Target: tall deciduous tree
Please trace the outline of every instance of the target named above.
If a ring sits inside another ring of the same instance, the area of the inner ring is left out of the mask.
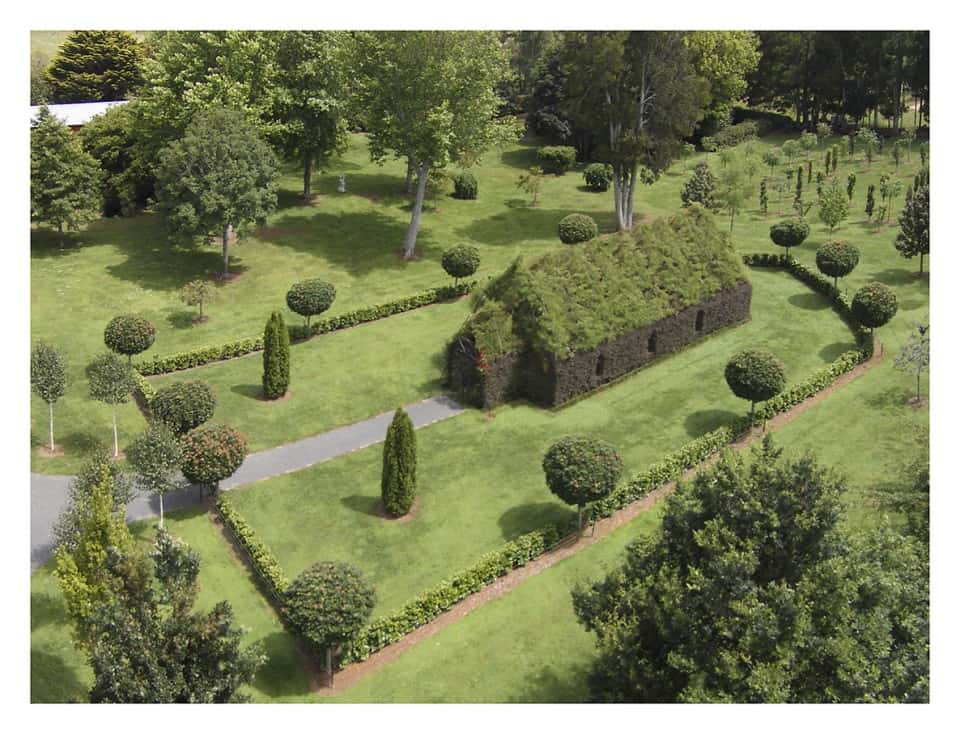
[[[140,65],[144,55],[142,43],[129,32],[114,30],[103,31],[84,30],[71,32],[64,41],[47,69],[47,75],[51,93],[50,102],[62,103],[121,100],[126,99],[142,84]]]
[[[900,231],[895,240],[895,246],[904,258],[910,258],[919,254],[920,273],[923,274],[923,260],[925,255],[929,254],[929,188],[922,184],[908,200],[899,217]]]
[[[495,116],[501,101],[496,92],[497,83],[508,73],[507,57],[496,33],[471,31],[391,31],[356,34],[353,64],[356,72],[357,102],[365,112],[372,159],[381,163],[391,155],[407,160],[416,175],[417,185],[411,218],[403,248],[404,259],[413,258],[430,169],[441,169],[452,163],[468,166],[510,129],[496,122]]]
[[[717,121],[725,121],[733,104],[743,98],[747,88],[747,77],[757,69],[760,59],[758,34],[752,31],[711,31],[693,31],[686,34],[684,40],[691,52],[694,66],[698,73],[709,82],[710,99],[707,117]]]
[[[719,185],[717,191],[717,198],[723,209],[730,217],[730,232],[733,233],[734,219],[746,203],[749,197],[750,180],[741,161],[721,169],[718,178]]]
[[[66,386],[66,373],[63,358],[57,349],[50,345],[42,342],[36,345],[31,353],[31,386],[36,394],[48,404],[49,414],[49,448],[52,453],[55,449],[54,436],[53,404],[64,394]]]
[[[921,376],[929,369],[930,349],[929,323],[915,323],[908,340],[902,347],[894,362],[896,368],[906,373],[915,375],[917,391],[916,400],[919,401],[921,397]]]
[[[822,191],[818,201],[818,211],[820,219],[827,225],[831,232],[845,219],[849,211],[850,201],[837,179],[833,177],[828,186]]]
[[[160,514],[159,525],[163,528],[163,494],[176,488],[182,452],[176,435],[163,421],[153,421],[146,430],[131,443],[126,452],[128,460],[133,468],[137,483],[142,488],[158,497]]]
[[[101,171],[95,159],[84,150],[76,136],[44,106],[40,110],[31,127],[31,179],[30,200],[32,220],[56,226],[59,236],[59,246],[63,248],[65,230],[73,230],[98,218],[101,208]]]
[[[709,99],[708,82],[696,72],[690,48],[684,43],[684,33],[663,31],[603,32],[566,32],[564,49],[568,78],[568,111],[580,126],[596,131],[605,141],[598,157],[614,166],[613,186],[618,230],[629,230],[633,224],[633,202],[639,167],[643,166],[656,175],[665,170],[680,148],[683,138],[690,134]]]
[[[161,153],[157,179],[158,206],[173,237],[194,241],[215,234],[221,238],[225,278],[229,273],[229,240],[231,232],[241,226],[262,221],[275,209],[277,201],[276,184],[278,164],[274,153],[240,111],[216,109],[197,114],[181,139],[174,142]]]

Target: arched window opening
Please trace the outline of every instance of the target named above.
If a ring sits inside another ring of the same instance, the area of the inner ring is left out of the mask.
[[[596,376],[602,377],[604,373],[605,367],[605,359],[604,355],[600,354],[597,359],[596,368]]]
[[[703,310],[698,310],[696,317],[695,330],[698,332],[703,330],[705,314]]]
[[[652,332],[649,338],[647,345],[647,349],[649,353],[655,353],[657,348],[657,336],[656,332]]]

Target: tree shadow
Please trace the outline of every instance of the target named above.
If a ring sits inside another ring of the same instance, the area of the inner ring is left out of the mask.
[[[259,639],[268,661],[258,670],[252,686],[269,697],[301,696],[310,693],[310,683],[309,678],[297,649],[297,642],[289,632],[274,632]]]
[[[166,320],[169,325],[176,329],[186,329],[200,324],[195,324],[196,314],[193,310],[179,310],[168,314]]]
[[[521,143],[520,147],[505,151],[501,153],[500,159],[503,164],[508,166],[525,170],[538,165],[537,154],[538,145],[530,143]]]
[[[65,234],[63,248],[60,247],[59,234],[55,231],[44,228],[38,228],[30,230],[31,250],[31,258],[47,258],[66,257],[78,253],[83,249],[84,243],[82,234],[75,233]]]
[[[918,270],[912,270],[897,268],[889,268],[872,274],[875,279],[890,286],[902,286],[912,284],[919,282],[928,282],[923,280],[920,275]]]
[[[63,658],[56,654],[35,648],[31,648],[30,664],[31,682],[31,703],[42,703],[87,702],[88,688],[78,678],[75,670],[65,662]]]
[[[568,521],[571,516],[571,509],[557,502],[541,502],[515,506],[501,515],[498,522],[503,538],[509,540],[546,525],[557,524]],[[548,491],[545,486],[544,491]]]
[[[805,310],[814,311],[819,311],[829,309],[830,305],[821,295],[814,293],[803,293],[790,296],[787,300],[792,305]]]
[[[340,501],[344,506],[353,511],[375,517],[383,517],[381,497],[366,495],[350,495],[352,496],[342,497]]]
[[[892,386],[876,392],[872,392],[865,397],[865,401],[871,408],[879,410],[900,410],[907,406],[908,401],[916,395],[913,389],[915,382],[915,377],[908,375],[904,375],[905,384],[901,386]]]
[[[579,703],[585,701],[589,693],[587,682],[591,666],[583,662],[562,670],[562,678],[553,667],[545,665],[537,672],[525,678],[521,687],[514,692],[507,703]]]
[[[243,397],[259,400],[263,397],[263,389],[261,384],[241,384],[239,385],[235,385],[230,388],[232,392]]]
[[[494,245],[513,245],[520,241],[531,239],[540,239],[557,237],[557,227],[560,220],[572,212],[587,214],[596,220],[601,232],[611,231],[615,228],[613,212],[602,211],[564,210],[534,208],[527,206],[512,208],[508,211],[483,219],[475,220],[465,227],[457,229],[456,233],[482,243]]]
[[[66,624],[66,610],[62,596],[38,591],[32,591],[30,601],[30,617],[31,631],[35,631],[40,628],[52,624]]]
[[[832,362],[846,352],[856,349],[856,344],[852,342],[835,342],[823,347],[818,353],[821,359],[827,362]]]
[[[742,415],[728,410],[710,409],[690,413],[685,420],[685,429],[689,437],[695,438],[728,424],[742,417]]]

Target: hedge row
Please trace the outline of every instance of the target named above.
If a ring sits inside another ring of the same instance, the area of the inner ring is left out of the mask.
[[[290,582],[270,548],[260,541],[253,530],[221,492],[217,500],[217,507],[222,518],[242,547],[246,550],[250,557],[254,568],[278,601],[282,600],[283,594]]]
[[[136,386],[134,394],[135,399],[148,409],[150,408],[156,395],[156,391],[152,385],[145,378],[141,372],[133,368],[132,373]]]
[[[299,340],[377,320],[400,313],[465,295],[475,287],[476,282],[469,282],[435,288],[384,304],[361,308],[347,313],[313,322],[310,326],[296,325],[288,327],[291,340]],[[218,345],[206,347],[153,359],[135,365],[141,375],[158,375],[201,366],[209,363],[243,356],[263,349],[263,338],[259,337],[242,339]]]
[[[745,121],[720,129],[713,137],[718,149],[726,148],[735,146],[749,139],[757,137],[759,131],[759,127],[757,121]]]

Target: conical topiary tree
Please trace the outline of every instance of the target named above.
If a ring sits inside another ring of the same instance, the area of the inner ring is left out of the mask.
[[[285,395],[289,386],[290,375],[289,360],[289,333],[286,327],[281,313],[275,311],[268,320],[264,332],[263,373],[262,384],[265,397],[269,399],[276,399]]]
[[[416,437],[412,421],[402,408],[398,408],[388,429],[384,445],[381,484],[381,493],[383,505],[387,513],[395,517],[403,516],[409,512],[416,497],[416,468],[417,460]]]

